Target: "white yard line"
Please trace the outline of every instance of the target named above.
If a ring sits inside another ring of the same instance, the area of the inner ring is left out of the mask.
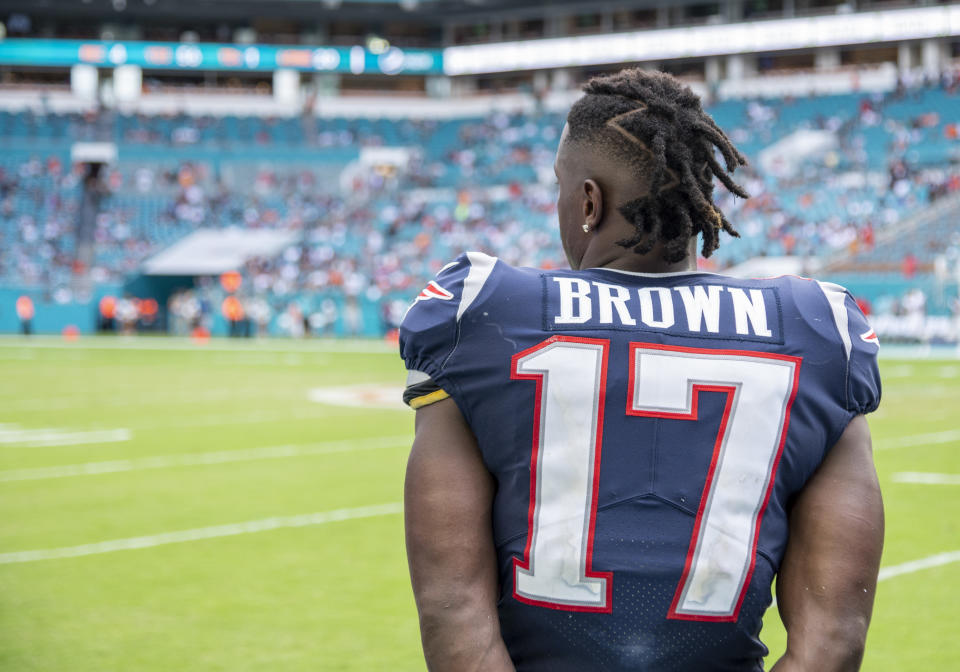
[[[195,395],[179,394],[172,396],[157,398],[154,390],[141,389],[132,390],[117,390],[113,394],[117,396],[95,395],[64,397],[28,398],[14,398],[10,401],[4,400],[0,401],[0,408],[8,415],[14,412],[83,409],[93,409],[108,407],[194,406],[198,404],[237,400],[262,400],[267,397],[270,401],[285,401],[299,400],[301,395],[294,391],[284,391],[282,396],[275,390],[266,392],[261,388],[213,388]]]
[[[136,424],[134,429],[173,429],[203,427],[214,427],[291,421],[308,420],[319,420],[330,416],[333,410],[318,406],[301,411],[285,411],[281,412],[261,410],[243,414],[215,414],[189,417],[168,421]]]
[[[128,431],[135,432],[146,430],[173,430],[193,428],[276,423],[326,419],[337,413],[337,409],[316,404],[303,410],[286,411],[259,410],[247,413],[225,413],[195,416],[178,417],[173,419],[129,423],[131,426]],[[93,424],[82,431],[75,431],[77,435],[116,430],[106,430]],[[79,441],[79,435],[71,443],[96,443],[97,441]],[[73,445],[71,444],[42,443],[37,445]],[[0,439],[0,448],[5,444]],[[291,402],[300,402],[298,398]],[[130,440],[118,438],[114,440]],[[27,431],[41,431],[39,430],[23,430]]]
[[[941,553],[896,565],[880,568],[878,576],[878,583],[899,576],[958,562],[960,562],[960,550]],[[775,595],[770,606],[777,607],[777,601]]]
[[[162,533],[153,535],[125,538],[75,546],[4,553],[0,553],[0,564],[10,564],[86,556],[125,550],[140,549],[172,544],[261,532],[285,528],[292,528],[319,525],[334,522],[402,513],[402,503],[384,504],[283,517],[274,517],[229,524]]]
[[[287,340],[280,338],[272,338],[263,340],[214,338],[204,344],[199,344],[186,337],[157,337],[83,336],[76,342],[65,342],[61,336],[41,335],[25,338],[21,336],[0,335],[0,348],[87,350],[166,350],[256,352],[321,352],[397,354],[398,345],[374,339],[340,339],[328,338],[305,340]],[[887,344],[880,350],[880,357],[885,360],[960,360],[960,347],[896,346]]]
[[[960,429],[937,432],[911,435],[886,439],[881,439],[876,442],[874,446],[876,450],[885,450],[904,447],[931,445],[960,441]]]
[[[892,481],[900,483],[908,483],[932,485],[960,485],[960,474],[953,474],[922,472],[899,472],[892,475]]]
[[[356,385],[312,388],[308,392],[307,397],[310,401],[322,404],[358,408],[373,408],[408,412],[409,408],[402,402],[404,386],[381,383],[365,383]]]
[[[205,343],[197,343],[188,338],[176,337],[82,337],[76,342],[66,342],[56,336],[38,336],[27,338],[16,336],[0,336],[0,348],[54,349],[61,350],[124,350],[149,351],[238,352],[283,353],[333,352],[338,353],[377,353],[397,355],[398,346],[385,341],[354,339],[321,339],[302,341],[276,339],[262,340],[232,340],[215,338]]]
[[[910,561],[897,565],[881,568],[879,574],[879,581],[883,581],[898,576],[953,563],[960,562],[960,550],[947,552],[937,554],[916,560]]]
[[[25,468],[0,471],[0,482],[10,482],[94,475],[174,467],[222,464],[257,460],[319,455],[379,449],[410,445],[412,437],[404,435],[355,440],[332,441],[312,444],[285,445],[178,455],[166,455],[31,468]]]
[[[130,429],[122,428],[98,430],[87,430],[81,431],[56,428],[23,428],[18,425],[0,425],[0,446],[8,445],[20,447],[45,447],[96,444],[130,441],[134,435]]]
[[[879,354],[881,360],[902,360],[906,361],[915,360],[960,360],[960,346],[901,345],[889,344],[884,344]]]
[[[882,374],[883,378],[886,379],[896,377],[909,377],[913,375],[915,368],[909,365],[901,365],[899,366],[893,366],[885,368]]]

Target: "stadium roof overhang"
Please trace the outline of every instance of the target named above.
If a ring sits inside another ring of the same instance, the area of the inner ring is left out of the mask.
[[[467,75],[607,64],[653,61],[867,44],[888,43],[912,40],[960,36],[960,3],[948,5],[849,13],[809,17],[669,28],[598,35],[541,39],[450,47],[443,51],[444,69],[447,75]]]
[[[338,20],[377,23],[399,21],[439,26],[452,19],[488,20],[492,12],[515,15],[519,13],[538,14],[577,11],[597,11],[596,3],[588,0],[269,0],[154,0],[150,3],[130,1],[118,12],[113,0],[3,0],[3,10],[10,12],[19,11],[35,17],[62,18],[79,17],[108,21],[153,18],[169,20],[172,16],[182,19],[240,20],[249,21],[252,17],[293,19],[305,23]],[[630,8],[655,7],[659,0],[630,0],[621,4]],[[703,0],[678,0],[675,4],[695,4]]]
[[[228,228],[224,229],[202,229],[194,232],[145,261],[140,268],[143,275],[160,276],[208,276],[241,269],[246,262],[255,257],[273,257],[296,240],[297,233],[286,231]]]

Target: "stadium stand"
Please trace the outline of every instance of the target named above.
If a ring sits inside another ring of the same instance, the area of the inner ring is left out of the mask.
[[[376,334],[394,327],[411,295],[444,263],[468,247],[486,250],[512,263],[548,267],[565,263],[553,241],[553,156],[563,122],[561,115],[544,109],[528,114],[496,112],[487,116],[447,120],[229,117],[103,113],[71,114],[0,111],[0,238],[7,253],[0,264],[0,279],[6,286],[38,289],[58,304],[72,303],[72,237],[65,235],[81,201],[82,170],[70,162],[70,146],[77,141],[111,141],[119,147],[119,160],[104,178],[109,191],[96,224],[92,277],[97,286],[118,294],[146,258],[198,228],[264,227],[298,231],[298,242],[276,257],[250,260],[241,297],[270,315],[262,330],[297,333],[284,316],[299,311],[308,329],[347,334]],[[745,202],[723,193],[720,201],[744,239],[722,247],[703,267],[723,270],[753,257],[795,255],[813,260],[831,257],[829,269],[898,272],[905,258],[914,259],[920,274],[932,276],[938,257],[956,256],[955,211],[911,227],[907,246],[896,236],[897,227],[938,200],[960,191],[957,103],[958,76],[946,73],[940,80],[881,94],[717,101],[709,110],[754,163],[740,178],[753,197]],[[826,149],[798,157],[791,165],[765,162],[764,149],[811,130],[828,139]],[[866,283],[855,277],[851,286],[876,306],[902,293],[895,282]],[[206,282],[202,304],[210,326],[223,328],[221,288]],[[402,165],[358,161],[370,148],[402,148],[409,153]],[[948,315],[956,298],[950,292],[931,292],[928,312]]]

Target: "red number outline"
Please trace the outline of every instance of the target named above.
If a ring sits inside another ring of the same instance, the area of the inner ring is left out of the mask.
[[[597,339],[560,335],[556,335],[538,344],[515,354],[511,359],[511,380],[534,380],[536,384],[535,394],[533,435],[530,468],[530,489],[527,522],[527,538],[522,559],[513,557],[513,597],[519,601],[527,604],[559,610],[580,612],[611,613],[612,606],[613,573],[592,570],[594,536],[598,499],[604,412],[606,397],[606,382],[610,339]],[[530,572],[530,556],[535,518],[540,437],[542,387],[544,374],[540,373],[520,373],[517,367],[520,360],[557,342],[582,343],[601,346],[601,368],[597,417],[597,433],[595,442],[592,489],[588,528],[588,538],[584,561],[584,578],[601,578],[606,580],[606,593],[603,606],[572,605],[533,599],[519,594],[516,587],[516,574],[519,567]]]
[[[736,622],[755,569],[757,547],[762,519],[769,502],[789,428],[791,410],[798,391],[800,369],[803,358],[782,354],[737,350],[720,350],[635,342],[631,342],[629,350],[629,372],[626,415],[697,421],[699,393],[703,391],[725,392],[727,397],[706,480],[704,485],[682,574],[667,615],[668,619],[714,622]],[[772,465],[766,491],[754,521],[749,564],[733,613],[728,616],[719,616],[677,613],[677,608],[691,569],[693,558],[700,535],[702,521],[714,477],[720,451],[726,431],[735,390],[734,386],[693,384],[691,413],[674,413],[637,410],[633,407],[636,369],[636,351],[641,349],[678,352],[706,355],[736,356],[757,359],[772,359],[794,363],[792,387],[785,408],[779,443]]]

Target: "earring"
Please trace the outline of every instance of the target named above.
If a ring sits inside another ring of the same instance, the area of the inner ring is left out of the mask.
[[[582,225],[582,228],[585,234],[590,232],[590,228],[588,224],[587,225],[586,223]]]

